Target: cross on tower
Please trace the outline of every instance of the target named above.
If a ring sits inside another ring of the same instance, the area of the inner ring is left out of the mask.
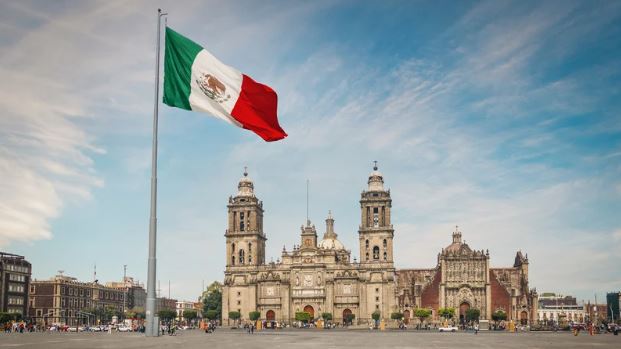
[[[376,172],[378,170],[377,163],[379,161],[376,160],[374,161],[372,162],[374,162],[374,166],[373,168]]]
[[[248,174],[247,171],[247,166],[244,166],[244,175],[246,178]]]

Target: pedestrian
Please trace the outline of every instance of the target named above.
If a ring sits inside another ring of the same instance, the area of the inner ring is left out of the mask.
[[[251,332],[251,334],[254,334],[255,325],[254,324],[255,323],[251,324],[250,328]]]
[[[475,324],[474,329],[475,335],[478,335],[479,327],[479,325],[477,324]]]

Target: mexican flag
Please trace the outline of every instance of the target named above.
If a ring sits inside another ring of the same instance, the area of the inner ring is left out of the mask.
[[[229,123],[252,131],[268,142],[284,139],[287,135],[278,123],[277,114],[277,93],[268,86],[257,82],[234,68],[224,64],[201,46],[167,27],[165,39],[164,86],[163,102],[170,106],[189,110],[206,112]]]

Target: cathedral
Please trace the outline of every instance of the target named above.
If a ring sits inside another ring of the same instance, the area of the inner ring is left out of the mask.
[[[308,312],[314,320],[320,317],[322,313],[331,313],[333,321],[341,323],[351,318],[356,323],[367,323],[377,310],[382,319],[389,319],[393,312],[402,312],[406,323],[412,319],[416,308],[431,309],[433,321],[438,319],[438,309],[448,307],[455,308],[456,317],[463,318],[468,308],[479,309],[481,319],[491,319],[494,312],[503,311],[508,319],[527,323],[536,319],[537,293],[528,288],[528,257],[517,251],[513,267],[491,268],[489,251],[471,249],[462,239],[462,233],[456,228],[451,243],[439,253],[436,266],[428,269],[395,269],[393,257],[394,230],[391,221],[392,200],[389,190],[385,189],[383,176],[375,165],[368,179],[368,187],[362,191],[360,200],[361,220],[358,232],[360,262],[351,258],[351,253],[338,239],[331,212],[326,219],[325,231],[320,241],[316,227],[308,219],[300,230],[300,242],[288,251],[283,246],[282,255],[277,262],[266,263],[265,246],[267,238],[263,228],[263,203],[254,195],[254,185],[246,171],[239,182],[237,195],[228,199],[228,228],[225,233],[226,241],[226,265],[222,299],[222,315],[224,324],[229,322],[229,311],[239,311],[242,319],[248,319],[250,312],[259,311],[263,320],[289,323],[294,321],[296,312]]]

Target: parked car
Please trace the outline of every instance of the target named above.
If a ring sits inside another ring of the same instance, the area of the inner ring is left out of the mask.
[[[454,332],[458,331],[458,327],[452,326],[448,326],[444,327],[440,327],[438,328],[439,332]]]
[[[131,332],[131,327],[125,326],[126,325],[121,325],[117,327],[117,331],[122,332]]]

